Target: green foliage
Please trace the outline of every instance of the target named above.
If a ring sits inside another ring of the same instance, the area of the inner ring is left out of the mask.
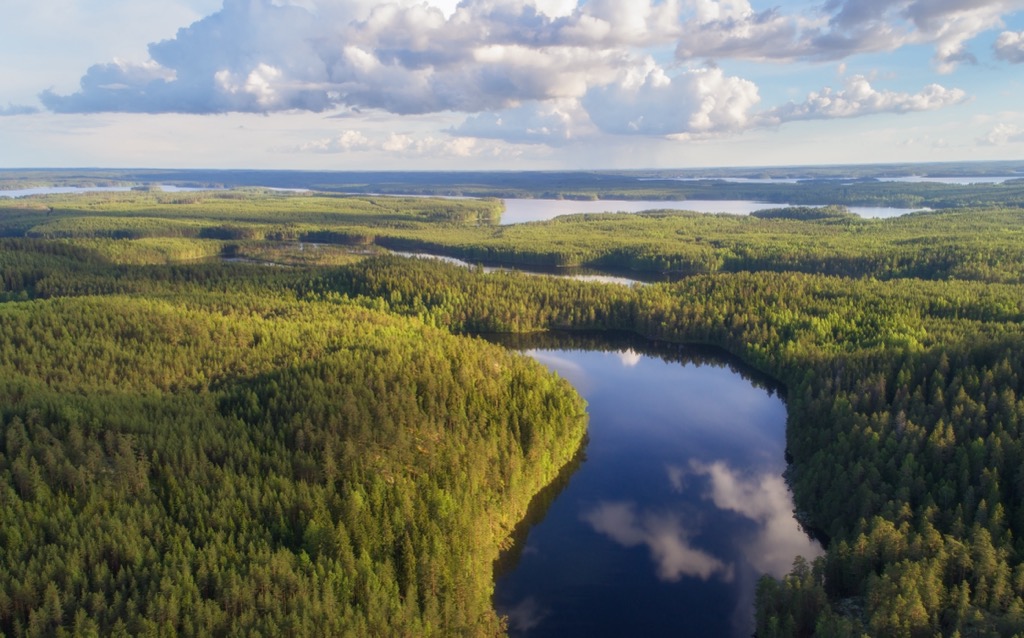
[[[495,200],[416,199],[393,197],[366,198],[321,194],[243,193],[231,191],[191,193],[109,193],[41,198],[35,208],[20,200],[0,202],[0,235],[46,239],[90,239],[97,250],[118,263],[164,263],[216,256],[217,241],[254,250],[254,246],[292,246],[284,251],[295,255],[308,243],[343,246],[358,250],[381,248],[439,253],[474,262],[523,267],[590,267],[680,276],[718,272],[787,271],[878,278],[966,279],[993,282],[1024,282],[1024,208],[959,209],[954,211],[915,214],[887,220],[858,218],[840,207],[771,209],[750,216],[716,215],[663,211],[627,215],[611,213],[563,216],[548,222],[496,226],[502,204]]]
[[[584,433],[583,404],[571,389],[532,362],[500,348],[346,303],[301,302],[283,295],[235,293],[160,300],[109,295],[0,305],[0,420],[0,521],[0,627],[7,635],[50,634],[60,627],[108,633],[371,635],[493,634],[500,625],[490,606],[490,563],[530,499],[571,458]]]
[[[799,573],[780,590],[764,584],[763,630],[769,635],[926,635],[974,632],[1011,634],[1024,629],[1024,568],[1020,561],[1024,504],[1020,488],[1024,456],[1021,429],[1024,419],[1024,297],[1020,285],[904,280],[885,282],[784,273],[755,273],[691,277],[678,283],[629,288],[497,273],[485,275],[429,261],[369,260],[319,283],[327,290],[340,289],[389,302],[389,308],[466,330],[527,331],[563,327],[628,330],[661,340],[720,344],[788,385],[788,449],[794,460],[789,477],[802,519],[831,538],[829,553],[810,580]]]
[[[801,520],[828,538],[828,555],[813,565],[800,562],[782,583],[764,579],[758,588],[758,635],[1010,635],[1024,631],[1024,216],[1016,209],[961,210],[865,221],[836,210],[785,209],[747,218],[668,213],[575,216],[542,224],[498,227],[435,212],[447,202],[261,193],[132,193],[60,200],[52,212],[33,201],[3,203],[0,308],[0,508],[0,578],[0,630],[12,635],[57,633],[319,633],[349,635],[491,634],[501,629],[489,603],[491,561],[530,498],[568,461],[583,435],[580,403],[569,388],[520,358],[456,333],[545,331],[553,328],[621,330],[666,341],[720,345],[787,386],[790,480]],[[341,267],[304,267],[352,259],[374,245],[431,249],[476,260],[524,264],[599,264],[691,273],[678,282],[628,287],[465,268],[428,261],[375,255]],[[192,260],[217,254],[302,266],[291,268]],[[302,259],[308,239],[329,242],[329,258]]]

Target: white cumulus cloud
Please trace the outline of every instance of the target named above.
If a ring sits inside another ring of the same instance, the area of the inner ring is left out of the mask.
[[[464,136],[430,135],[394,132],[387,134],[366,134],[360,130],[348,129],[335,136],[316,139],[291,148],[281,149],[285,152],[334,154],[369,152],[383,153],[406,158],[432,157],[445,158],[467,158],[477,156],[515,156],[520,152],[516,149],[500,143]]]
[[[966,93],[958,88],[948,89],[936,84],[928,85],[918,93],[910,93],[879,90],[874,88],[864,75],[855,75],[846,79],[844,88],[837,90],[826,88],[810,94],[806,100],[800,103],[790,103],[762,113],[759,117],[764,123],[781,123],[799,120],[848,118],[880,113],[901,113],[933,110],[960,103],[967,99]]]
[[[932,44],[941,71],[971,59],[964,45],[981,32],[999,27],[1003,16],[1024,6],[1024,0],[829,0],[815,8],[754,10],[749,0],[429,0],[224,0],[222,8],[148,47],[149,59],[138,62],[119,60],[89,66],[76,92],[45,91],[39,96],[45,108],[58,113],[127,112],[205,114],[209,113],[362,110],[401,115],[456,114],[463,122],[430,142],[421,137],[405,141],[399,133],[387,146],[405,154],[440,148],[469,155],[482,152],[482,140],[562,146],[596,135],[638,135],[681,140],[722,136],[789,121],[929,110],[959,103],[967,98],[961,90],[933,84],[916,93],[877,90],[862,76],[849,77],[842,88],[820,90],[803,102],[764,109],[757,84],[704,60],[733,58],[772,61],[842,59],[857,53],[890,50],[909,44]],[[307,151],[344,152],[379,146],[377,139],[355,144],[334,139],[311,141]],[[1005,31],[995,45],[998,58],[1020,61],[1020,34]],[[668,65],[661,57],[674,46],[677,60]],[[24,108],[6,107],[0,115],[20,114]]]
[[[605,133],[658,135],[703,134],[741,130],[747,127],[753,109],[760,100],[757,85],[747,80],[726,75],[718,68],[692,70],[670,77],[661,68],[651,64],[645,69],[635,69],[625,73],[616,83],[591,89],[583,100],[583,104],[595,124]]]
[[[140,64],[121,62],[93,65],[82,79],[80,92],[62,96],[47,90],[40,95],[43,105],[56,112],[177,112],[181,113],[240,112],[261,112],[294,108],[317,111],[325,110],[332,103],[322,85],[326,78],[325,61],[320,44],[326,33],[313,14],[300,7],[278,5],[268,0],[225,0],[222,10],[179,30],[175,38],[149,45],[150,60]]]
[[[995,124],[986,135],[978,140],[979,144],[990,146],[1004,146],[1008,144],[1024,142],[1024,128],[1014,124],[1002,122]]]
[[[568,143],[574,139],[595,132],[589,116],[576,99],[559,99],[542,102],[533,102],[509,109],[481,113],[469,116],[464,122],[452,130],[453,134],[470,137],[499,139],[514,143],[535,143],[558,146]]]
[[[1024,63],[1024,32],[1019,32],[1007,31],[1000,34],[994,44],[994,48],[996,57],[1005,61],[1016,64]]]
[[[361,132],[356,130],[347,130],[336,136],[319,139],[300,145],[296,150],[302,152],[335,153],[342,153],[371,150],[378,146]]]

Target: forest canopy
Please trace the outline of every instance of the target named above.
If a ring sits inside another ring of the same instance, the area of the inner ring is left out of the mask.
[[[582,215],[535,224],[498,227],[499,202],[227,191],[212,193],[124,193],[0,201],[0,419],[0,562],[0,630],[9,635],[179,633],[183,634],[494,635],[504,628],[490,604],[492,562],[529,501],[572,458],[585,434],[585,406],[570,387],[532,362],[471,336],[483,332],[522,333],[557,329],[626,331],[652,339],[719,346],[787,386],[789,479],[802,521],[829,539],[826,557],[758,587],[758,635],[1012,635],[1024,629],[1024,213],[1010,205],[923,213],[890,220],[861,220],[840,209],[778,209],[747,217],[674,213]],[[512,266],[580,264],[676,273],[675,281],[627,286],[480,269],[385,254],[388,248],[424,250]]]

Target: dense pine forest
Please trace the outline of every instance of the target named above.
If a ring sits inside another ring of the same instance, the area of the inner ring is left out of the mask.
[[[493,562],[531,499],[572,459],[585,435],[585,407],[571,387],[532,362],[473,335],[557,330],[621,330],[659,341],[720,346],[787,387],[789,479],[801,521],[827,540],[827,556],[812,563],[798,561],[784,580],[762,579],[757,596],[758,636],[996,636],[1024,634],[1024,209],[990,204],[874,221],[837,209],[784,208],[745,217],[656,212],[636,215],[581,215],[540,223],[499,227],[501,201],[399,198],[244,190],[189,193],[109,193],[0,201],[0,495],[0,631],[7,635],[496,635],[504,628],[490,604]],[[674,281],[626,287],[391,256],[387,249],[423,250],[512,267],[585,265],[674,275]]]

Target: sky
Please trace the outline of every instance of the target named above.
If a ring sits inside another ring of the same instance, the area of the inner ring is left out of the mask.
[[[757,166],[1024,159],[1024,0],[393,0],[5,0],[0,28],[0,167],[252,168],[328,170],[508,170]]]

